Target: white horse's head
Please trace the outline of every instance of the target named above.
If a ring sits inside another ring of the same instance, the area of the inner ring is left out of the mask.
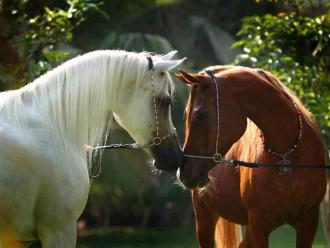
[[[128,66],[126,72],[129,83],[122,86],[122,92],[126,92],[120,98],[114,111],[114,116],[116,120],[122,127],[128,131],[131,136],[138,144],[143,146],[154,158],[154,164],[157,169],[173,172],[177,170],[182,158],[182,151],[171,118],[171,104],[173,99],[174,87],[170,72],[179,66],[185,59],[177,60],[172,60],[177,51],[173,51],[165,55],[161,56],[146,54],[140,58],[139,69],[130,71]]]

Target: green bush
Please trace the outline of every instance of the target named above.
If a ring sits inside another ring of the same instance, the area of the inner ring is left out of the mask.
[[[303,16],[293,12],[294,13],[285,14],[257,16],[247,17],[242,20],[243,24],[241,29],[237,35],[239,39],[234,45],[236,47],[241,47],[244,52],[236,57],[235,63],[243,65],[262,68],[270,71],[279,77],[281,81],[290,87],[302,100],[314,114],[329,145],[330,141],[330,58],[330,13],[314,17]]]
[[[94,1],[90,0],[67,0],[60,6],[60,1],[29,1],[17,0],[13,1],[7,0],[0,0],[0,43],[3,49],[0,53],[0,84],[2,90],[20,87],[44,73],[51,68],[57,65],[70,55],[68,52],[60,50],[56,48],[57,44],[71,41],[73,29],[83,21],[88,11],[92,9],[97,10],[101,2],[98,0]],[[15,57],[15,59],[8,59],[8,57]]]

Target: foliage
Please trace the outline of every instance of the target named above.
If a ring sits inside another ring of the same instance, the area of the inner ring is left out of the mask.
[[[1,33],[0,38],[5,47],[11,51],[11,53],[0,53],[0,71],[1,81],[3,89],[20,87],[32,79],[42,74],[59,63],[69,56],[69,52],[58,50],[56,44],[71,41],[73,29],[83,21],[88,11],[92,9],[97,10],[100,3],[99,1],[85,0],[66,0],[66,4],[63,9],[56,6],[48,7],[52,5],[51,1],[24,1],[20,0],[16,1],[2,0],[1,2],[0,17],[3,22],[0,26]],[[7,62],[8,56],[16,55],[16,60]]]
[[[132,150],[118,150],[114,151],[107,151],[102,158],[102,162],[99,166],[95,165],[91,172],[92,176],[98,174],[98,170],[102,169],[100,176],[92,179],[89,203],[88,207],[91,218],[96,220],[100,224],[105,227],[117,221],[111,217],[116,214],[130,215],[131,220],[129,224],[136,224],[144,213],[145,209],[144,205],[143,194],[150,186],[152,177],[148,174],[149,169],[146,165],[146,154],[140,151]],[[131,143],[132,141],[122,129],[117,130],[113,130],[111,134],[111,142],[117,143]],[[125,222],[122,216],[122,225]]]
[[[276,3],[278,7],[279,6],[285,7],[287,9],[294,11],[298,13],[301,13],[310,8],[310,7],[315,9],[319,8],[323,8],[329,6],[329,4],[328,0],[256,0],[254,1],[258,3],[263,2],[265,2]]]
[[[303,16],[293,12],[288,14],[281,13],[276,16],[272,15],[245,17],[243,20],[243,25],[238,34],[240,40],[235,43],[234,47],[241,47],[244,53],[237,56],[235,63],[255,67],[260,67],[273,72],[299,96],[315,115],[328,142],[330,144],[330,79],[330,12],[326,14],[315,17],[311,17]]]
[[[147,13],[151,8],[155,6],[155,0],[112,0],[110,1],[104,1],[104,4],[102,6],[102,11],[107,14],[108,18],[104,18],[104,17],[95,12],[91,14],[89,20],[83,25],[82,25],[76,29],[75,34],[74,44],[79,47],[85,50],[93,50],[97,46],[98,42],[108,36],[110,32],[128,32],[130,31],[128,27],[125,27],[131,25],[130,23],[134,22],[137,17],[143,16],[144,18],[148,18]],[[93,33],[97,33],[97,35],[91,35],[91,30],[93,30]],[[84,39],[79,38],[84,35]]]
[[[102,173],[96,178],[92,180],[88,205],[81,219],[87,222],[87,226],[101,226],[105,227],[117,225],[126,226],[136,226],[140,227],[153,226],[159,223],[170,225],[180,225],[185,222],[186,218],[175,218],[174,214],[186,217],[190,220],[190,216],[187,216],[187,208],[189,208],[189,192],[185,192],[180,188],[173,185],[174,179],[171,179],[168,174],[153,175],[152,170],[147,162],[150,158],[141,150],[124,150],[107,150],[102,157]],[[126,132],[114,124],[111,132],[110,139],[110,143],[131,143],[133,142]],[[96,164],[91,174],[98,174],[99,169]]]

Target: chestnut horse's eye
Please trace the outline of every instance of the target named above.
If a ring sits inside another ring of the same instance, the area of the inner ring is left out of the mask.
[[[206,119],[207,117],[207,112],[203,110],[199,109],[200,110],[195,111],[195,115],[196,119],[202,121]]]

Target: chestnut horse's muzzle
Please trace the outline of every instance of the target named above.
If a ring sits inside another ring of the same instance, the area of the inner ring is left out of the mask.
[[[182,165],[181,163],[179,174],[178,172],[177,177],[185,186],[186,187],[190,189],[198,188],[202,188],[203,187],[210,182],[210,180],[208,176],[208,171],[207,166],[203,166],[205,165],[205,160],[202,165],[201,162],[196,160],[192,162],[194,163],[188,163],[187,161],[183,161]],[[183,159],[186,160],[186,158]]]

